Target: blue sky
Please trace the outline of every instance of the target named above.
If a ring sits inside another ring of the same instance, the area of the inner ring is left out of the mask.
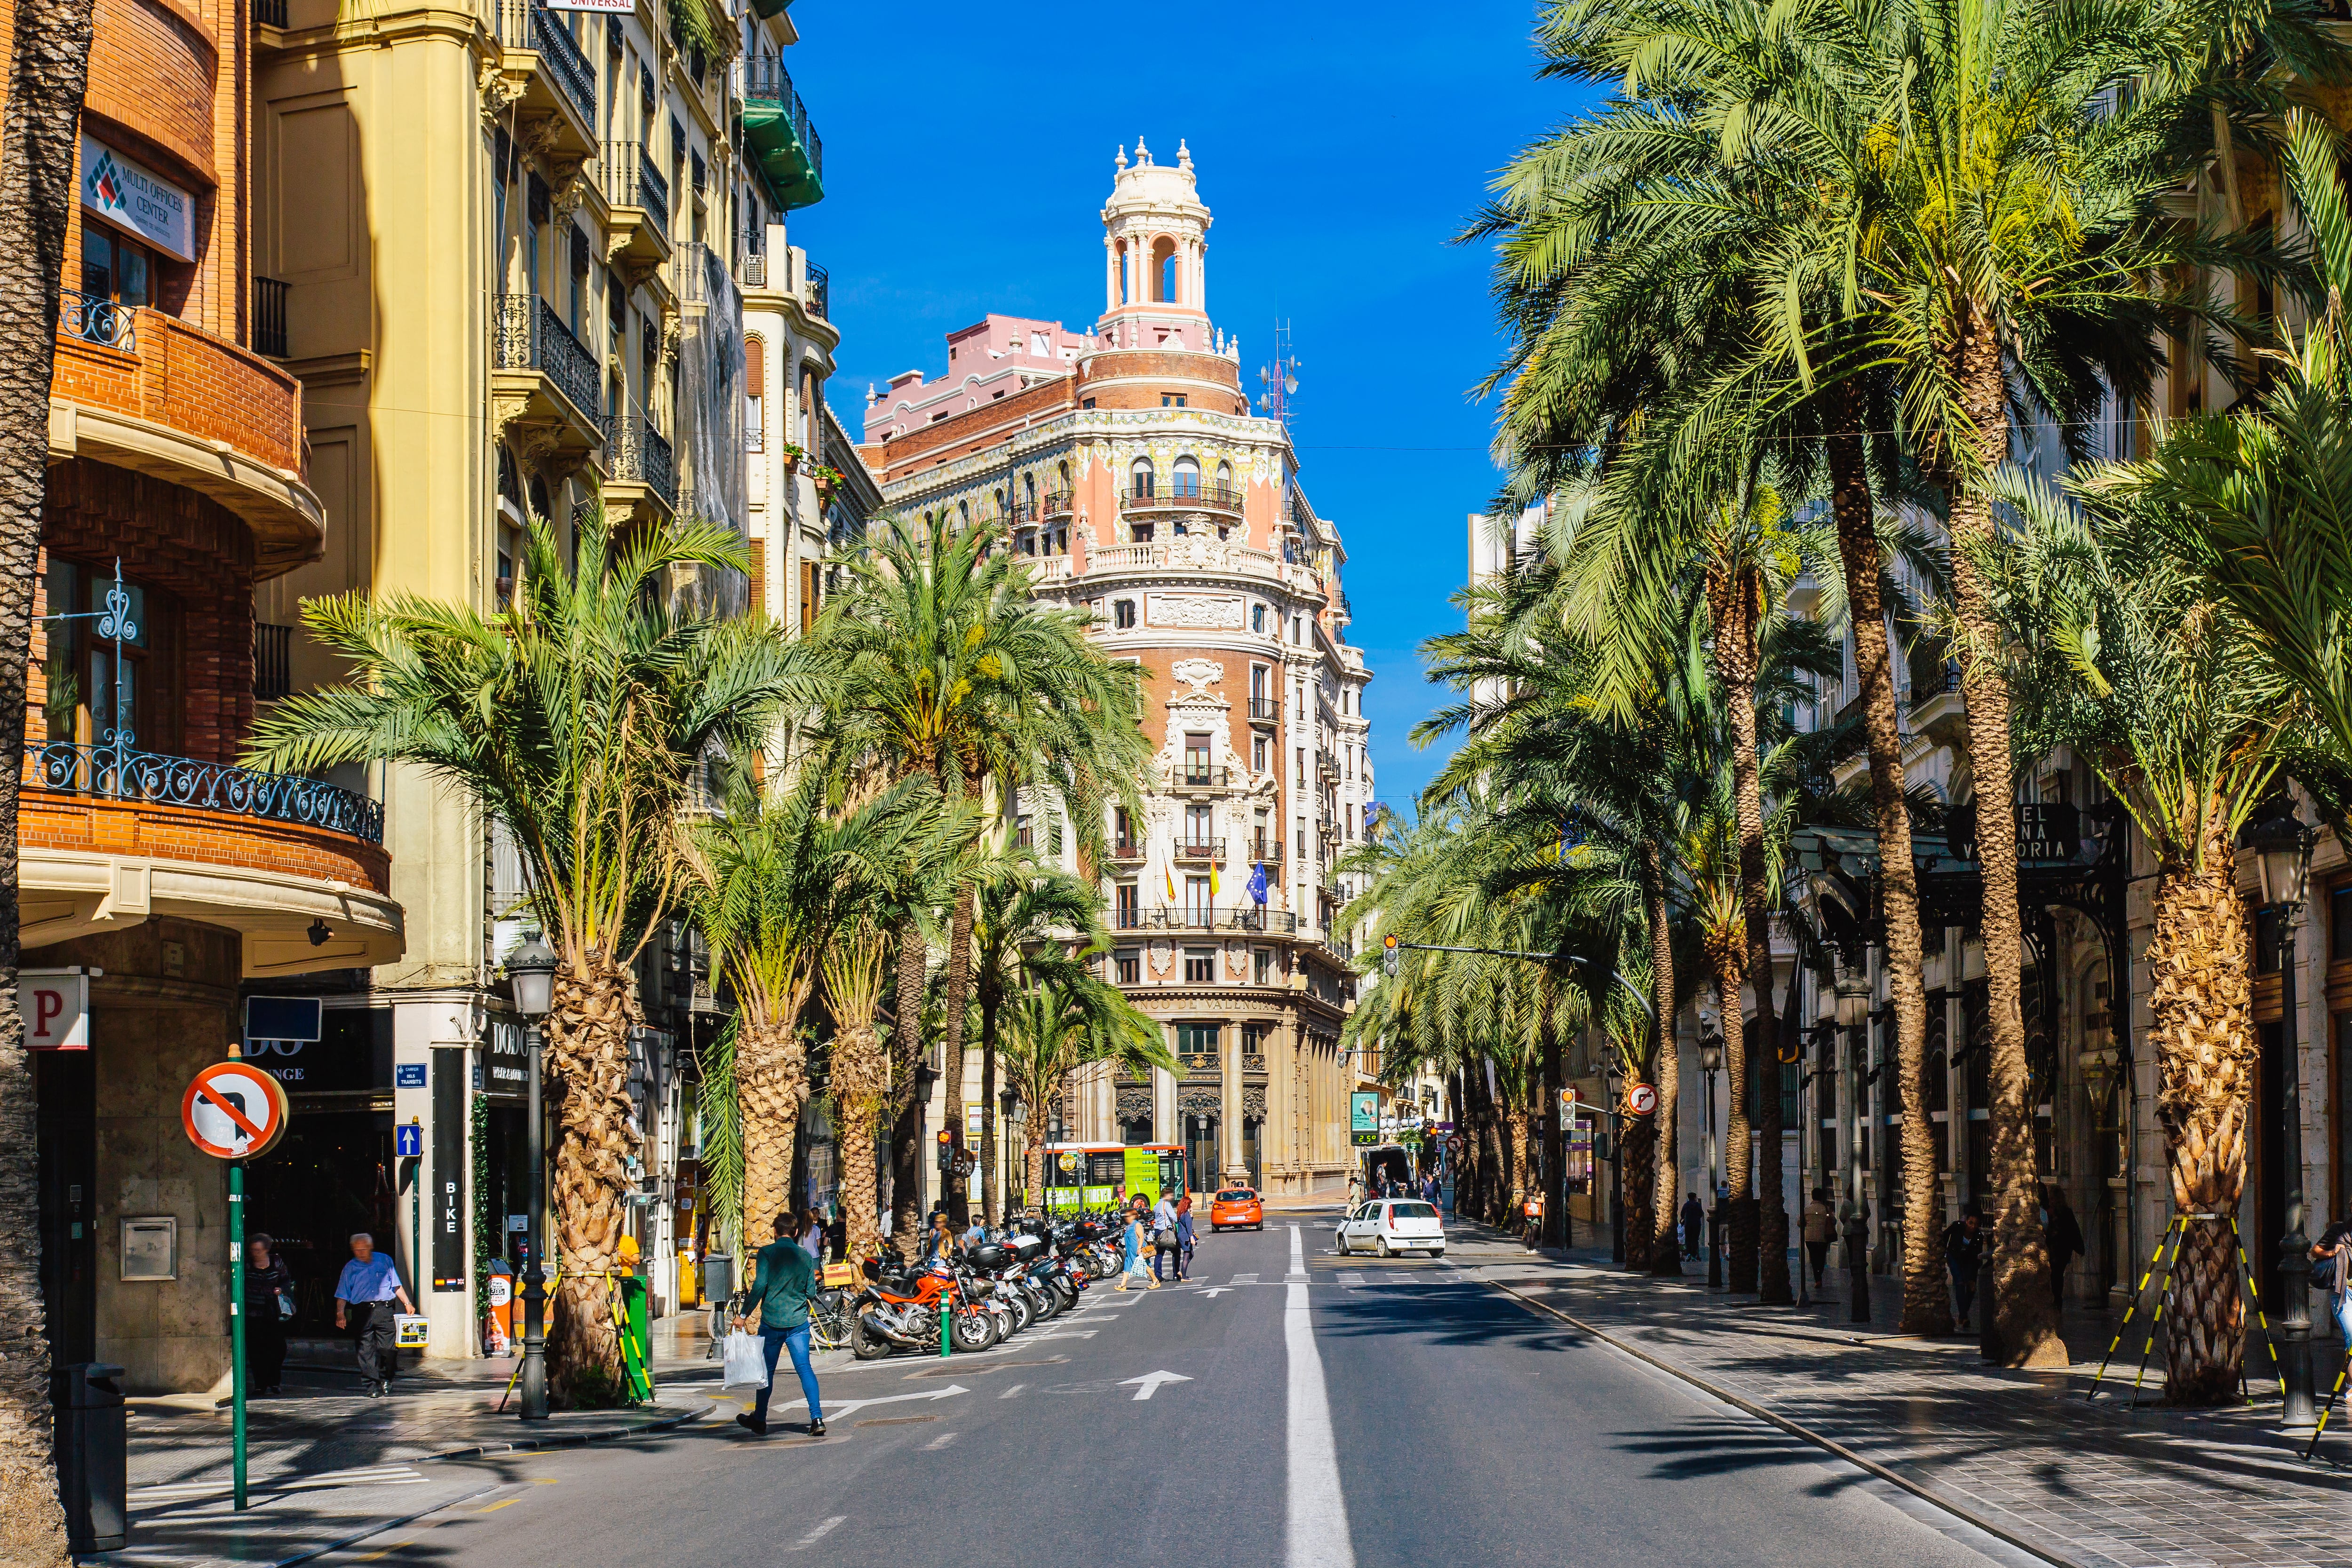
[[[803,0],[793,14],[803,40],[786,61],[824,144],[824,202],[791,218],[792,238],[830,272],[833,316],[845,333],[830,401],[856,433],[866,387],[905,369],[942,370],[945,334],[992,311],[1088,325],[1103,304],[1099,209],[1112,184],[1114,152],[1141,135],[1163,163],[1187,141],[1213,219],[1208,259],[1210,311],[1242,340],[1245,383],[1272,357],[1274,320],[1286,317],[1303,372],[1291,422],[1308,495],[1346,540],[1352,629],[1376,675],[1367,701],[1381,796],[1402,807],[1433,772],[1438,755],[1413,749],[1405,734],[1434,704],[1415,651],[1423,638],[1459,623],[1449,598],[1466,572],[1465,516],[1492,495],[1491,413],[1468,396],[1497,355],[1485,250],[1448,243],[1515,150],[1577,108],[1578,89],[1534,78],[1533,0],[1456,0],[1446,5],[1205,0],[1172,13],[1035,0],[1019,5],[845,5]]]

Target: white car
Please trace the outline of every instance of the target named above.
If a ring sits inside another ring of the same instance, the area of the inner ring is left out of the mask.
[[[1441,1215],[1432,1204],[1421,1199],[1391,1198],[1367,1201],[1349,1212],[1339,1227],[1336,1237],[1339,1250],[1344,1253],[1369,1249],[1384,1258],[1410,1251],[1424,1251],[1433,1258],[1444,1256],[1445,1244]]]

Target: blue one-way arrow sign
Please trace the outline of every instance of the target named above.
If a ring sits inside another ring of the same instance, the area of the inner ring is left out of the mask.
[[[423,1153],[423,1134],[420,1123],[396,1124],[396,1157],[421,1157]]]

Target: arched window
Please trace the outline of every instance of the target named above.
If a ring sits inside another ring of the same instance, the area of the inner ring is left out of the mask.
[[[547,520],[551,509],[548,486],[543,476],[534,475],[530,483],[529,490],[530,511],[535,519]]]
[[[958,503],[960,520],[962,525],[968,528],[971,520],[969,500],[962,500]]]
[[[1215,474],[1215,483],[1220,493],[1227,496],[1231,495],[1233,488],[1233,470],[1230,462],[1220,462]]]
[[[1154,283],[1153,299],[1161,302],[1176,302],[1178,298],[1178,270],[1176,245],[1171,238],[1162,237],[1154,243],[1152,253],[1152,276]]]
[[[1024,494],[1025,502],[1032,518],[1035,516],[1037,505],[1037,488],[1034,472],[1024,476]]]
[[[1117,247],[1117,260],[1118,274],[1118,293],[1119,304],[1132,303],[1131,275],[1132,254],[1129,246],[1123,243]]]
[[[1069,491],[1071,485],[1069,465],[1066,461],[1059,463],[1057,472],[1060,489],[1066,493]]]
[[[1173,471],[1171,495],[1181,497],[1197,497],[1200,494],[1200,468],[1197,460],[1190,455],[1182,455],[1176,459]]]
[[[1140,499],[1150,499],[1155,495],[1153,465],[1148,457],[1138,457],[1131,465],[1132,497]]]

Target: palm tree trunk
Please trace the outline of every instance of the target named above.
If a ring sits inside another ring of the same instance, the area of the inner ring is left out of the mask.
[[[798,1197],[791,1184],[799,1121],[808,1093],[805,1043],[797,1029],[767,1021],[754,1027],[747,1023],[740,1029],[737,1051],[737,1085],[741,1112],[744,1175],[742,1201],[743,1232],[748,1239],[766,1236],[775,1217],[797,1208]]]
[[[969,990],[976,891],[968,882],[959,883],[951,909],[943,995],[943,1056],[945,1081],[945,1124],[961,1148],[965,1124],[965,1009]],[[960,1230],[969,1223],[969,1181],[961,1173],[942,1172],[942,1201],[947,1205],[951,1221]],[[960,783],[965,800],[975,801],[981,793],[979,778],[965,774]]]
[[[1024,1159],[1025,1192],[1036,1195],[1035,1201],[1042,1209],[1045,1203],[1045,1146],[1040,1136],[1032,1134],[1032,1140],[1027,1143]],[[1043,1107],[1033,1109],[1032,1114],[1043,1124]]]
[[[1732,743],[1731,758],[1746,950],[1728,965],[1718,956],[1718,977],[1730,982],[1719,988],[1729,1092],[1724,1164],[1729,1173],[1731,1232],[1728,1287],[1738,1293],[1758,1289],[1759,1218],[1749,1122],[1750,1085],[1777,1048],[1771,1023],[1769,892],[1755,702],[1762,585],[1756,572],[1736,564],[1709,572],[1708,595],[1715,629],[1711,655],[1722,684]],[[1742,991],[1752,964],[1759,1027],[1751,1045],[1741,1024]],[[1776,1135],[1764,1147],[1773,1171],[1773,1207],[1780,1218],[1781,1247],[1785,1249],[1786,1219],[1779,1179],[1780,1153]],[[1778,1094],[1769,1093],[1771,1120],[1778,1123]],[[1785,1260],[1781,1259],[1782,1299],[1787,1300]]]
[[[1728,1093],[1725,1130],[1719,1155],[1728,1190],[1727,1215],[1731,1226],[1729,1266],[1725,1283],[1736,1292],[1753,1290],[1756,1274],[1755,1231],[1740,1223],[1752,1191],[1748,1162],[1744,1156],[1749,1142],[1747,1111],[1747,1085],[1750,1061],[1742,1009],[1747,949],[1745,929],[1716,932],[1707,943],[1707,957],[1713,968]],[[1702,1107],[1701,1127],[1714,1111],[1709,1105]],[[1711,1190],[1706,1199],[1711,1207],[1717,1198]]]
[[[1641,850],[1641,873],[1650,927],[1654,1040],[1653,1058],[1657,1104],[1654,1111],[1653,1195],[1649,1233],[1643,1239],[1652,1274],[1678,1277],[1682,1274],[1680,1249],[1674,1234],[1678,1164],[1677,1152],[1678,1051],[1675,1031],[1675,998],[1673,946],[1665,899],[1663,859],[1655,844],[1644,841]],[[1629,1230],[1629,1252],[1635,1244]]]
[[[891,1048],[896,1110],[892,1137],[892,1244],[901,1260],[912,1263],[921,1244],[921,1157],[924,1134],[922,1105],[914,1090],[915,1071],[920,1053],[920,1023],[927,956],[919,914],[910,910],[899,923]]]
[[[92,37],[92,0],[16,0],[0,142],[0,307],[8,327],[0,339],[0,646],[8,669],[27,669],[47,469],[47,414],[68,227],[75,198],[77,137]],[[20,924],[18,888],[18,768],[13,760],[0,771],[0,1211],[9,1221],[5,1245],[0,1245],[0,1563],[61,1568],[68,1560],[53,1457],[49,1348],[40,1277],[35,1096],[16,1002]],[[20,757],[25,731],[25,683],[21,677],[0,686],[0,744],[10,759]]]
[[[2238,1211],[2244,1183],[2251,1084],[2256,1055],[2252,1013],[2251,953],[2244,913],[2233,885],[2233,856],[2221,802],[2210,803],[2201,867],[2168,866],[2159,872],[2153,899],[2154,930],[2147,955],[2151,989],[2151,1037],[2158,1069],[2158,1120],[2165,1133],[2176,1216],[2184,1217],[2185,1235],[2173,1272],[2173,1307],[2178,1315],[2168,1317],[2167,1401],[2179,1406],[2236,1404],[2245,1325],[2235,1270],[2235,1238],[2226,1221]]]
[[[1885,950],[1897,1040],[1904,1179],[1903,1333],[1933,1336],[1949,1333],[1953,1327],[1943,1259],[1941,1197],[1933,1129],[1926,1101],[1927,1020],[1919,909],[1894,674],[1880,582],[1882,561],[1862,443],[1860,399],[1849,382],[1841,382],[1826,449],[1832,503],[1853,633],[1878,846]]]
[[[982,1143],[979,1152],[984,1221],[992,1229],[998,1224],[1000,1213],[997,1147],[997,1062],[996,1047],[999,999],[992,987],[982,987],[979,999],[982,1059]]]
[[[2008,685],[1998,658],[1999,632],[1970,551],[1990,545],[1996,528],[1981,479],[2008,458],[2007,391],[1997,327],[1987,311],[1971,308],[1960,345],[1960,397],[1973,430],[1973,472],[1948,474],[1955,603],[1969,649],[1964,657],[1964,682],[1982,886],[1981,928],[1990,1014],[1990,1175],[1996,1326],[2003,1363],[2011,1366],[2063,1366],[2067,1362],[2048,1287],[2047,1253],[2038,1218],[2036,1164],[2021,1001],[2021,930],[2012,804],[2014,791]]]
[[[1620,1129],[1618,1156],[1623,1168],[1621,1184],[1623,1209],[1622,1228],[1626,1254],[1622,1265],[1632,1272],[1648,1272],[1654,1232],[1655,1117],[1617,1116]],[[1676,1248],[1676,1270],[1679,1273],[1679,1251]]]
[[[881,1241],[876,1142],[877,1126],[887,1100],[890,1075],[882,1040],[870,1023],[851,1026],[835,1042],[830,1082],[839,1117],[836,1132],[840,1163],[839,1179],[847,1259],[860,1262],[879,1250]]]
[[[1512,1140],[1510,1176],[1511,1188],[1510,1210],[1515,1217],[1522,1215],[1533,1184],[1531,1154],[1536,1119],[1534,1112],[1521,1104],[1508,1112],[1508,1124]]]
[[[1565,1163],[1565,1135],[1559,1104],[1563,1078],[1562,1046],[1554,1014],[1554,981],[1548,967],[1538,974],[1537,992],[1538,1000],[1538,1037],[1541,1068],[1540,1124],[1543,1142],[1543,1177],[1546,1195],[1544,1240],[1547,1246],[1559,1246],[1564,1243],[1567,1222],[1566,1193],[1563,1176]]]
[[[1477,1102],[1481,1155],[1480,1218],[1489,1224],[1508,1225],[1506,1188],[1507,1164],[1504,1145],[1505,1134],[1496,1099],[1486,1081],[1486,1065],[1483,1059],[1474,1063],[1475,1094]]]
[[[546,1348],[551,1391],[567,1407],[599,1407],[611,1405],[624,1394],[618,1337],[607,1302],[610,1274],[618,1267],[626,1159],[635,1152],[626,1091],[628,1032],[638,1020],[626,970],[599,948],[588,947],[557,970],[553,1005],[548,1019],[549,1067],[556,1087],[559,1135],[553,1166],[551,1204],[562,1277]]]

